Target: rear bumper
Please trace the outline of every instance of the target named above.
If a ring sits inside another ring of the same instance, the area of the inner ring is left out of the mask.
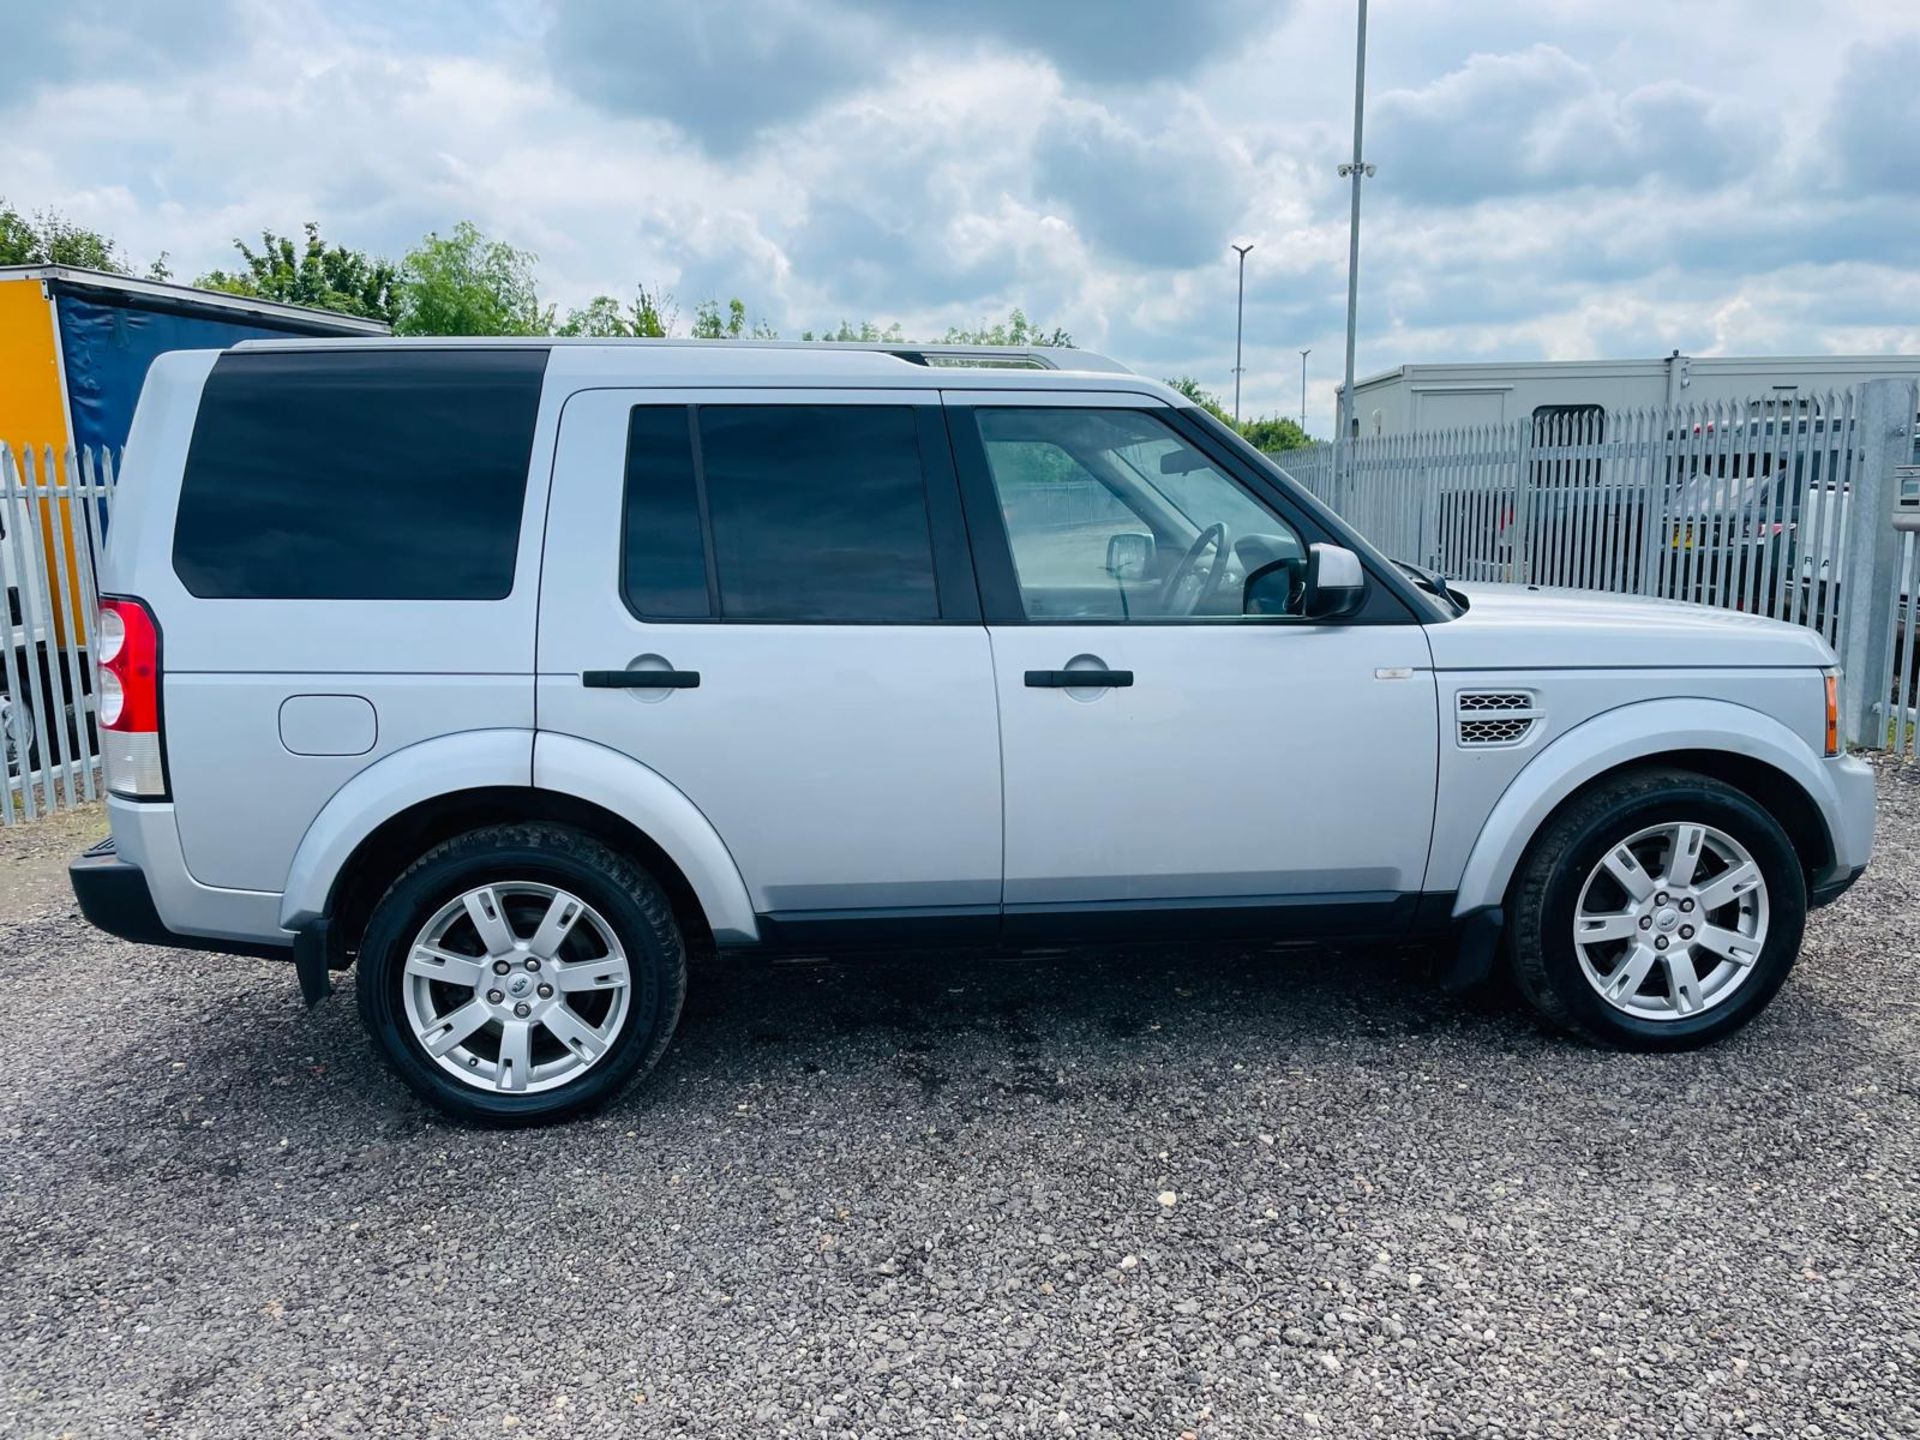
[[[83,916],[98,929],[134,943],[181,949],[194,949],[286,959],[293,957],[291,947],[185,934],[170,929],[162,920],[144,871],[119,855],[113,837],[106,838],[70,862],[69,880]]]

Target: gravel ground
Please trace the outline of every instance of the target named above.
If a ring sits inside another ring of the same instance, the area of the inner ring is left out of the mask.
[[[1714,1051],[1667,1058],[1608,1055],[1544,1036],[1512,1009],[1440,997],[1395,953],[1147,951],[970,964],[905,957],[857,964],[708,964],[662,1070],[598,1118],[555,1131],[503,1134],[457,1129],[428,1117],[375,1062],[341,998],[305,1015],[284,966],[128,947],[91,933],[70,909],[58,871],[15,861],[30,831],[0,836],[6,1093],[0,1104],[0,1436],[22,1435],[1106,1435],[1920,1435],[1920,1009],[1913,982],[1920,887],[1920,769],[1884,768],[1878,865],[1850,897],[1815,918],[1800,970],[1765,1017]]]

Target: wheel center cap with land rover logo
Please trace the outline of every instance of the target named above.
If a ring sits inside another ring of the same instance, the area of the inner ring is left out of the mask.
[[[533,992],[535,985],[533,977],[524,973],[515,975],[507,982],[506,989],[511,996],[516,999],[524,999]]]

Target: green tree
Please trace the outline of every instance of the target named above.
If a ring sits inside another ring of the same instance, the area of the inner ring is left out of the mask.
[[[649,292],[642,286],[637,287],[637,298],[623,309],[617,297],[604,294],[593,297],[586,306],[571,310],[556,332],[560,335],[602,338],[662,338],[671,334],[678,313],[669,298],[658,292]]]
[[[737,297],[732,297],[723,309],[717,300],[702,301],[696,308],[691,334],[695,339],[732,340],[746,337],[765,340],[778,339],[777,332],[765,320],[755,320],[749,328],[745,302]]]
[[[1241,423],[1238,428],[1243,437],[1258,450],[1270,454],[1301,448],[1312,443],[1311,439],[1295,420],[1276,416],[1258,418]]]
[[[1022,309],[1016,306],[1005,321],[970,329],[957,326],[949,327],[942,343],[961,344],[1047,347],[1073,347],[1074,341],[1067,331],[1059,327],[1048,330],[1030,321]]]
[[[233,242],[244,263],[237,271],[212,270],[195,283],[206,288],[365,317],[391,324],[395,321],[396,269],[390,262],[322,240],[315,222],[304,224],[304,242],[263,230],[260,247],[257,251],[238,239]]]
[[[1224,423],[1232,425],[1233,421],[1219,401],[1212,393],[1204,389],[1196,379],[1190,376],[1167,377],[1165,384],[1196,404]]]
[[[448,237],[431,231],[402,261],[395,283],[394,331],[404,335],[547,335],[554,330],[554,309],[540,305],[534,275],[535,255],[484,235],[474,224],[462,220]]]
[[[717,299],[702,301],[697,305],[691,333],[693,338],[710,340],[737,339],[745,332],[746,314],[744,302],[736,297],[729,301],[724,317]]]
[[[1192,376],[1168,377],[1165,383],[1224,423],[1234,428],[1253,446],[1264,453],[1275,453],[1300,448],[1313,442],[1295,421],[1281,417],[1265,417],[1236,423],[1213,394],[1205,389]]]
[[[890,324],[884,330],[870,321],[864,321],[857,327],[842,319],[837,329],[816,333],[810,330],[802,332],[801,339],[807,342],[890,344],[907,344],[898,321]]]
[[[0,264],[51,264],[73,266],[124,274],[129,271],[112,239],[71,221],[54,211],[40,211],[30,218],[0,198]]]

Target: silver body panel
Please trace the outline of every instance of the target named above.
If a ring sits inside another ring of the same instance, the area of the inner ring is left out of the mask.
[[[104,564],[103,590],[146,599],[162,629],[170,802],[108,806],[121,852],[145,871],[163,921],[185,934],[280,944],[323,911],[334,876],[362,838],[408,805],[474,786],[532,785],[603,804],[650,834],[681,866],[722,943],[753,941],[760,916],[793,911],[951,909],[1218,897],[1452,893],[1457,913],[1497,902],[1533,829],[1572,788],[1613,765],[1677,749],[1724,749],[1775,764],[1815,800],[1842,870],[1865,864],[1872,840],[1872,774],[1861,762],[1822,756],[1824,643],[1805,629],[1665,603],[1476,586],[1467,616],[1427,625],[1298,627],[644,624],[621,603],[617,579],[625,412],[637,399],[898,401],[1186,404],[1166,388],[1127,373],[928,367],[862,348],[556,345],[545,375],[511,594],[485,603],[196,600],[172,571],[172,525],[198,398],[215,353],[181,351],[155,363],[139,406]],[[1520,743],[1475,750],[1456,743],[1456,694],[1521,686],[1537,698],[1540,719]],[[654,700],[581,686],[580,674],[648,655],[702,672],[702,687]],[[1139,684],[1092,698],[1021,687],[1022,670],[1061,668],[1080,653],[1138,673]],[[298,709],[297,744],[282,729],[283,707],[302,695],[364,701]],[[1146,787],[1137,778],[1151,760],[1172,782]]]

